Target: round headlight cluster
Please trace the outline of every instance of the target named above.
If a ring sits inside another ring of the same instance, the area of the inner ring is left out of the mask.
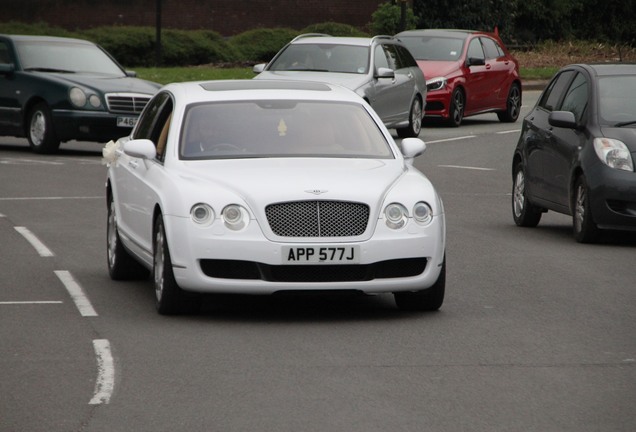
[[[406,208],[402,204],[396,203],[392,203],[386,206],[384,213],[387,226],[393,229],[399,229],[405,226],[409,218],[409,214]],[[433,219],[433,212],[431,206],[424,202],[417,202],[412,209],[413,220],[420,225],[428,225]]]
[[[100,98],[96,94],[92,94],[89,96],[87,96],[86,92],[81,89],[77,87],[73,87],[70,91],[69,96],[72,104],[80,108],[85,108],[88,102],[92,108],[97,108],[101,107],[101,102]]]
[[[196,223],[200,225],[208,225],[213,222],[215,217],[214,210],[206,204],[200,203],[196,204],[192,207],[190,212],[192,220]]]
[[[249,214],[246,209],[239,205],[232,204],[225,207],[223,210],[221,215],[225,225],[228,228],[235,231],[241,230],[247,226],[249,222]]]

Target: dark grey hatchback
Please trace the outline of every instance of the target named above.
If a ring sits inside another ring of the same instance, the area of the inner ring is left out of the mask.
[[[75,139],[79,140],[104,142],[128,135],[143,108],[159,88],[159,84],[136,78],[134,72],[126,71],[104,50],[91,42],[79,39],[39,36],[0,35],[0,136],[26,137],[33,151],[40,153],[51,153],[57,150],[61,142]]]
[[[515,223],[520,226],[537,226],[543,213],[549,210],[573,216],[574,238],[579,242],[592,242],[597,240],[601,229],[636,231],[636,174],[634,170],[636,155],[636,64],[611,64],[580,64],[564,67],[553,78],[542,94],[536,105],[524,119],[521,135],[512,162],[513,185],[512,196],[512,210]]]

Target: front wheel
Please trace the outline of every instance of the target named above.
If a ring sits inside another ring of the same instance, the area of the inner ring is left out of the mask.
[[[166,236],[165,228],[162,216],[158,215],[154,225],[153,256],[153,277],[156,299],[156,308],[159,314],[166,315],[178,314],[184,312],[194,312],[200,307],[200,296],[193,293],[185,293],[178,285],[174,276],[170,252]]]
[[[516,122],[519,116],[520,112],[522,99],[521,94],[521,90],[518,84],[512,84],[509,90],[506,105],[506,111],[497,112],[497,116],[501,122]]]
[[[573,231],[575,240],[580,243],[590,243],[596,241],[599,235],[599,229],[593,220],[590,203],[589,190],[584,176],[582,174],[577,180],[575,184],[574,206],[573,217]]]
[[[537,227],[542,215],[542,210],[536,207],[528,201],[526,193],[526,179],[522,164],[518,163],[515,167],[513,179],[512,196],[512,208],[513,218],[517,226],[526,227]]]
[[[42,102],[35,105],[29,112],[26,127],[26,134],[31,148],[35,153],[48,154],[56,152],[59,149],[60,141],[55,133],[51,113],[49,107]]]
[[[436,282],[429,288],[421,291],[411,292],[395,292],[394,295],[395,302],[398,308],[405,311],[436,311],[442,306],[445,294],[446,266],[446,259],[444,258],[440,273]]]
[[[415,97],[412,103],[409,115],[409,125],[404,128],[400,128],[396,129],[398,136],[401,138],[418,137],[421,130],[423,113],[422,108],[422,103],[419,98],[420,97]]]
[[[449,109],[449,113],[448,124],[453,127],[459,127],[463,121],[465,105],[465,97],[463,91],[460,89],[455,89],[452,94]]]

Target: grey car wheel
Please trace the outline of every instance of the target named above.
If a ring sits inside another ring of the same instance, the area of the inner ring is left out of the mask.
[[[521,90],[518,84],[512,84],[509,90],[506,105],[506,110],[496,114],[501,122],[514,122],[518,119],[520,112],[522,99],[521,94]]]
[[[133,258],[124,247],[119,236],[117,225],[117,216],[114,202],[111,194],[108,203],[107,226],[107,261],[109,274],[112,280],[123,280],[145,278],[148,276],[148,270]]]
[[[29,112],[26,127],[27,127],[26,134],[31,148],[35,153],[48,154],[53,153],[59,149],[60,142],[55,133],[52,121],[50,110],[46,104],[42,102],[35,105]]]
[[[573,218],[573,230],[575,241],[582,243],[588,243],[596,241],[600,232],[594,221],[590,206],[589,191],[585,178],[582,174],[577,180],[574,187]]]
[[[460,89],[455,89],[452,94],[450,103],[449,112],[448,124],[451,126],[456,127],[460,126],[463,120],[465,104],[465,97],[463,91]]]
[[[526,190],[525,173],[522,164],[520,163],[516,165],[513,176],[512,201],[512,206],[513,218],[516,224],[516,225],[524,227],[537,227],[542,215],[542,210],[536,207],[527,200]]]
[[[422,103],[419,97],[415,97],[411,105],[409,116],[409,125],[404,128],[400,128],[396,129],[397,133],[400,138],[415,137],[419,136],[421,130],[422,124]]]

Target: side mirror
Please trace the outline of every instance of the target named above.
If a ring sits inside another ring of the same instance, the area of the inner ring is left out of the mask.
[[[385,78],[394,79],[395,77],[395,73],[393,69],[381,67],[377,69],[375,77],[378,78]]]
[[[14,64],[10,63],[3,63],[1,64],[0,65],[0,74],[7,75],[8,75],[14,72],[15,68]]]
[[[422,154],[426,149],[426,145],[424,141],[418,138],[404,138],[401,143],[401,151],[408,164],[412,164],[414,158]]]
[[[578,126],[573,112],[567,111],[554,111],[549,114],[548,123],[552,126],[562,128],[576,129]]]
[[[264,69],[266,65],[265,63],[260,63],[262,64],[257,64],[253,66],[253,71],[255,74],[259,74],[264,71]]]
[[[123,150],[126,155],[136,158],[147,159],[154,159],[156,156],[156,148],[154,144],[151,140],[145,139],[138,139],[136,140],[131,140],[124,143]]]
[[[467,59],[467,65],[468,67],[473,66],[484,66],[485,64],[485,59],[481,58],[477,58],[471,57]]]
[[[128,70],[126,70],[125,73],[127,77],[137,78],[137,74],[136,71]]]

